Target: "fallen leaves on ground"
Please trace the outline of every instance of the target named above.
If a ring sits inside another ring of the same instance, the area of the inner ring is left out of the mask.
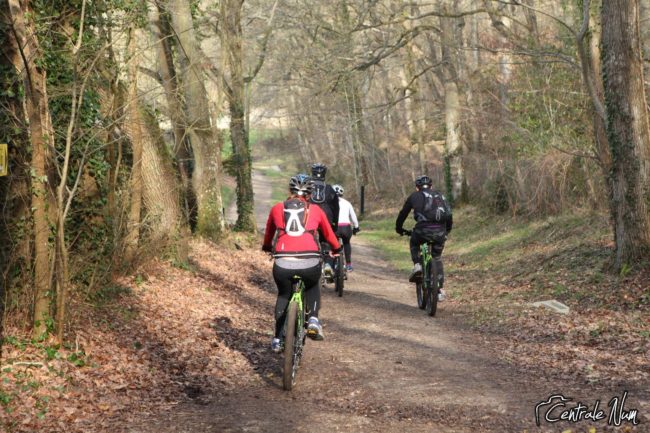
[[[154,260],[141,267],[133,276],[122,278],[115,282],[121,294],[97,307],[77,299],[70,308],[75,317],[68,330],[66,347],[60,348],[51,341],[34,343],[16,329],[5,330],[11,337],[3,348],[0,399],[0,423],[7,432],[88,432],[119,431],[119,426],[136,416],[161,411],[187,400],[202,402],[236,386],[262,380],[275,368],[277,361],[268,351],[272,328],[273,283],[271,277],[271,263],[261,252],[226,250],[207,242],[195,241],[188,269],[180,269],[165,261]]]

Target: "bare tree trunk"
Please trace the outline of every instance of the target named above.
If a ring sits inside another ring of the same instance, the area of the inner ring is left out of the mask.
[[[179,43],[178,52],[181,66],[183,90],[187,123],[186,131],[191,143],[195,163],[192,175],[192,183],[197,201],[197,218],[196,233],[218,241],[223,235],[225,230],[225,219],[223,213],[220,172],[221,168],[220,152],[222,139],[211,122],[210,110],[203,75],[199,64],[201,57],[197,38],[194,31],[192,17],[188,0],[169,0],[169,10],[172,20],[172,27]]]
[[[639,0],[608,0],[603,2],[601,11],[602,27],[602,62],[607,120],[607,130],[613,161],[611,173],[615,214],[616,267],[620,269],[624,265],[637,262],[647,257],[650,252],[650,222],[648,212],[647,198],[650,163],[650,131],[645,95],[643,67],[641,52],[639,26]]]
[[[65,233],[65,227],[68,213],[74,196],[80,180],[84,162],[81,161],[76,180],[72,189],[68,188],[68,174],[70,170],[71,155],[75,128],[78,119],[77,113],[83,103],[83,98],[85,90],[85,81],[80,85],[78,81],[78,54],[82,44],[84,29],[86,6],[87,1],[83,0],[80,15],[79,31],[76,42],[72,49],[71,55],[73,64],[71,106],[70,117],[66,134],[66,144],[60,174],[60,180],[57,189],[56,223],[57,227],[55,244],[56,263],[55,267],[56,271],[56,313],[57,339],[59,344],[63,344],[64,340],[66,309],[69,282],[68,251]]]
[[[99,25],[99,37],[106,45],[107,55],[100,62],[100,72],[104,82],[104,86],[98,88],[101,118],[106,119],[105,129],[99,138],[107,145],[107,161],[109,165],[107,175],[107,203],[105,214],[115,225],[116,209],[116,178],[117,152],[116,127],[121,105],[118,83],[118,70],[111,67],[116,63],[113,46],[112,32],[113,28],[112,17],[110,12]]]
[[[352,135],[353,155],[356,179],[358,179],[359,187],[367,185],[369,180],[368,165],[366,151],[367,142],[364,122],[363,121],[363,109],[361,105],[360,92],[359,88],[354,76],[346,79],[345,91],[348,113]]]
[[[142,130],[142,158],[143,198],[146,211],[146,218],[149,228],[149,240],[156,251],[166,251],[182,262],[187,259],[187,242],[188,230],[183,218],[180,206],[180,195],[182,186],[179,187],[176,178],[171,155],[167,150],[155,116],[144,105],[140,103],[140,114],[144,119]]]
[[[248,131],[246,127],[245,95],[246,91],[243,70],[242,34],[241,19],[243,0],[223,0],[221,4],[221,12],[222,22],[220,26],[224,55],[230,74],[230,79],[226,86],[226,94],[228,98],[230,114],[230,127],[233,150],[233,158],[237,188],[237,205],[238,217],[235,226],[235,230],[256,233],[252,179],[252,162]]]
[[[420,173],[426,173],[426,159],[424,139],[424,133],[426,126],[422,105],[422,97],[419,82],[416,76],[417,72],[417,65],[418,61],[423,55],[420,49],[416,46],[415,41],[411,41],[406,48],[404,56],[404,67],[402,75],[402,84],[405,89],[405,102],[407,121],[407,125],[409,132],[409,138],[412,146],[416,147],[419,170]],[[413,21],[407,20],[404,24],[405,30],[412,31],[414,26]],[[419,12],[418,6],[412,5],[410,9],[411,15],[417,16]]]
[[[130,208],[127,226],[127,234],[125,240],[125,258],[127,263],[131,263],[136,256],[140,233],[141,207],[143,186],[142,181],[142,120],[139,109],[137,90],[137,76],[139,60],[136,50],[136,39],[135,30],[132,26],[129,30],[129,39],[127,49],[128,72],[127,113],[125,124],[127,134],[131,142],[133,158],[131,174]]]
[[[158,57],[158,68],[167,103],[168,115],[172,124],[175,143],[175,155],[182,184],[182,190],[181,194],[187,219],[192,227],[196,221],[196,198],[191,187],[191,178],[189,164],[191,158],[188,148],[188,141],[186,137],[184,113],[179,96],[176,70],[174,65],[171,45],[172,31],[164,10],[160,2],[149,8],[149,19]]]
[[[32,193],[31,202],[34,236],[34,315],[33,338],[41,338],[47,330],[47,323],[50,319],[50,278],[49,265],[50,261],[49,240],[51,232],[48,222],[46,208],[48,191],[47,184],[46,162],[48,149],[53,147],[54,136],[51,127],[46,84],[46,71],[37,66],[37,61],[42,58],[33,21],[33,13],[30,8],[28,0],[8,0],[9,10],[12,23],[12,42],[17,56],[11,60],[18,73],[22,74],[25,97],[26,116],[29,124],[29,133],[32,151],[31,160],[31,181]]]
[[[525,15],[529,33],[533,39],[534,44],[538,46],[540,43],[540,38],[538,24],[537,16],[535,10],[535,0],[525,0],[525,4],[530,7],[523,7]]]
[[[594,22],[589,28],[590,35],[589,42],[589,60],[591,67],[591,71],[586,71],[591,73],[594,85],[595,96],[600,102],[604,101],[604,91],[602,77],[601,55],[600,51],[601,25],[598,15],[600,8],[600,1],[596,1],[590,12]],[[611,169],[612,160],[606,133],[605,119],[595,106],[592,113],[595,141],[595,149],[598,160],[604,171],[606,177]]]

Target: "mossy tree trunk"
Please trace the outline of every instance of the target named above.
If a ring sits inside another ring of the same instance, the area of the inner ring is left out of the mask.
[[[29,135],[31,147],[31,202],[34,242],[34,315],[33,338],[41,338],[47,330],[47,322],[51,320],[50,307],[51,299],[50,295],[51,281],[49,269],[50,263],[50,254],[49,239],[52,234],[48,220],[46,206],[48,202],[47,196],[50,192],[47,181],[46,163],[48,150],[54,147],[54,138],[49,110],[46,82],[46,71],[37,64],[42,56],[33,21],[33,13],[28,0],[8,0],[9,14],[12,24],[11,29],[12,33],[11,38],[15,55],[12,59],[15,68],[22,77],[25,96],[25,114],[29,124]]]
[[[223,0],[221,4],[221,15],[222,19],[221,30],[224,58],[229,70],[230,76],[225,87],[230,113],[230,125],[231,139],[233,148],[232,163],[237,184],[237,208],[238,216],[235,226],[235,230],[255,233],[256,229],[252,180],[252,159],[249,138],[249,132],[246,126],[246,113],[245,106],[246,88],[243,70],[242,33],[241,17],[244,0]]]
[[[601,12],[602,27],[601,52],[602,60],[607,132],[612,158],[611,180],[614,215],[616,249],[615,264],[618,269],[647,258],[650,251],[650,222],[647,199],[650,164],[650,132],[644,85],[643,62],[641,55],[639,24],[639,0],[608,0],[603,2]]]
[[[441,17],[440,22],[442,45],[442,59],[443,65],[445,125],[446,134],[445,141],[445,158],[446,170],[449,174],[449,183],[452,202],[460,202],[464,195],[465,175],[462,158],[463,154],[463,145],[461,135],[460,112],[461,108],[458,84],[458,70],[455,58],[457,51],[454,31],[455,19],[445,17]],[[448,16],[451,12],[445,3],[442,8]]]

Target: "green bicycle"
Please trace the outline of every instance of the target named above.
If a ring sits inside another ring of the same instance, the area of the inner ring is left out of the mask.
[[[438,269],[437,264],[432,255],[433,245],[430,241],[420,245],[419,255],[421,259],[423,274],[423,278],[416,282],[416,292],[418,307],[425,310],[429,316],[435,316],[437,310],[438,296],[440,291],[439,284]],[[404,230],[404,234],[409,236],[413,233],[408,230]]]
[[[306,324],[306,313],[304,309],[303,294],[305,286],[303,280],[298,276],[294,276],[292,280],[292,294],[287,308],[287,312],[283,330],[284,337],[283,382],[283,388],[290,391],[295,384],[297,372],[301,359],[306,337],[305,322]]]

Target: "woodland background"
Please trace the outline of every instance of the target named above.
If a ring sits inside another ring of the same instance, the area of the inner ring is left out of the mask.
[[[612,228],[608,272],[623,273],[646,266],[650,244],[650,135],[644,76],[650,66],[650,1],[517,0],[438,0],[434,1],[358,0],[315,1],[307,0],[1,0],[0,11],[0,141],[9,145],[9,175],[0,178],[0,263],[3,330],[31,335],[33,341],[56,340],[60,345],[73,339],[72,324],[84,305],[101,299],[110,283],[154,256],[185,267],[191,237],[229,244],[235,233],[256,234],[251,175],[254,155],[277,160],[287,177],[317,161],[330,166],[330,180],[344,184],[348,196],[357,204],[362,187],[371,210],[398,205],[411,190],[414,176],[427,172],[456,205],[472,204],[491,220],[540,218],[590,210],[607,216]],[[226,224],[222,210],[235,200],[239,216],[232,228]]]

